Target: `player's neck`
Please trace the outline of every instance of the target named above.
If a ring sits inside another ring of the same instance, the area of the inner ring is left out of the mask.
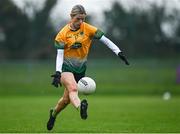
[[[74,23],[69,23],[69,26],[70,30],[75,31],[79,30],[81,28],[77,28],[72,24]]]

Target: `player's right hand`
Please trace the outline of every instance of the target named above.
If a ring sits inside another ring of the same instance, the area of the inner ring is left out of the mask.
[[[62,86],[61,81],[60,83],[61,76],[61,72],[57,71],[56,72],[56,73],[50,76],[53,77],[52,85],[55,85],[53,86],[58,87],[58,85]]]
[[[126,57],[123,52],[119,52],[118,54],[119,58],[123,60],[124,61],[126,65],[130,65]]]

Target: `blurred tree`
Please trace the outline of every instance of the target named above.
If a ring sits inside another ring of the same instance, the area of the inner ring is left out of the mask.
[[[52,47],[53,49],[52,45],[49,44],[53,44],[54,34],[54,30],[52,25],[49,20],[50,13],[52,8],[53,8],[57,1],[58,0],[46,0],[45,5],[43,9],[39,11],[36,11],[33,19],[31,21],[30,19],[29,28],[28,34],[29,33],[27,46],[27,50],[31,52],[29,54],[28,52],[28,57],[33,58],[49,58],[50,54],[53,50]]]
[[[152,7],[148,10],[141,10],[135,7],[128,11],[124,9],[122,5],[118,2],[115,2],[112,7],[110,11],[104,11],[105,18],[104,23],[105,29],[105,34],[124,51],[131,57],[158,56],[172,56],[180,55],[179,51],[180,49],[180,11],[175,10],[170,14],[166,14],[166,4],[159,6],[153,4],[149,6]],[[24,11],[17,8],[11,0],[1,0],[0,3],[0,58],[18,58],[22,59],[31,58],[31,59],[40,58],[40,59],[54,57],[56,53],[53,47],[54,37],[56,34],[54,29],[49,19],[50,14],[52,9],[58,1],[56,0],[46,0],[43,8],[39,10],[35,9],[34,5],[27,5],[33,10],[33,16],[31,19]],[[92,49],[90,56],[95,57],[101,57],[113,55],[112,52],[107,53],[107,51],[111,51],[108,48],[98,41],[94,41]],[[166,23],[170,26],[171,32],[167,30],[163,31]],[[92,20],[91,16],[88,15],[87,22],[91,22]],[[25,7],[26,13],[29,11],[29,7]]]
[[[173,45],[173,47],[174,49],[172,50],[176,50],[179,54],[180,52],[180,11],[176,10],[174,10],[173,14],[175,15],[170,17],[172,18],[169,19],[175,20],[175,24],[173,24],[178,26],[176,28],[175,26],[174,32],[175,30],[175,35],[174,33],[175,37],[174,35],[172,39],[171,40],[171,41]]]
[[[27,34],[26,30],[27,28],[28,20],[27,16],[22,13],[20,9],[19,9],[9,0],[1,0],[0,3],[0,17],[1,15],[0,24],[1,34],[3,34],[5,38],[4,38],[3,42],[0,42],[2,44],[0,45],[1,49],[0,51],[1,55],[0,56],[8,58],[15,58],[22,54],[20,50],[22,50],[27,39]]]
[[[5,39],[2,41],[0,41],[1,45],[0,46],[1,50],[0,51],[0,57],[3,58],[11,58],[15,59],[16,58],[20,59],[27,58],[45,58],[52,51],[51,46],[54,34],[54,30],[49,20],[49,18],[50,12],[54,5],[56,4],[57,0],[47,0],[45,1],[45,5],[43,9],[39,11],[37,10],[34,11],[34,16],[32,19],[27,16],[23,11],[16,7],[12,1],[10,0],[1,0],[0,3],[0,17],[1,15],[0,24],[0,32],[1,36],[4,35]]]
[[[147,56],[151,57],[160,56],[170,56],[166,54],[169,48],[170,50],[170,45],[172,48],[171,42],[163,30],[162,26],[164,22],[168,22],[171,25],[172,21],[168,14],[166,12],[165,4],[161,6],[158,6],[154,4],[150,5],[152,7],[148,10],[139,10],[137,7],[133,8],[129,11],[125,10],[122,5],[118,2],[115,2],[112,7],[113,8],[109,11],[105,11],[104,13],[105,17],[105,21],[104,25],[106,26],[106,31],[109,37],[117,44],[126,51],[130,55],[134,57],[138,57],[140,56],[142,57]],[[177,51],[173,51],[176,52],[177,54]]]

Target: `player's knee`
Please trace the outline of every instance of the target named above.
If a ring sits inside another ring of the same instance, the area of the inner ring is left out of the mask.
[[[76,85],[73,85],[69,86],[69,92],[77,92],[77,86]]]

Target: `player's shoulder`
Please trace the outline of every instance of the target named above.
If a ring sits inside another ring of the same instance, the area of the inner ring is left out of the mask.
[[[97,29],[96,27],[88,23],[84,22],[82,23],[84,23],[84,27],[88,29],[96,28]]]
[[[88,28],[94,27],[96,27],[86,22],[83,22],[84,26]]]
[[[68,31],[69,29],[69,27],[67,23],[66,25],[59,30],[59,33],[64,33]]]
[[[59,41],[60,40],[65,40],[65,36],[67,32],[68,29],[68,25],[66,25],[62,28],[61,28],[55,38],[55,40]]]

